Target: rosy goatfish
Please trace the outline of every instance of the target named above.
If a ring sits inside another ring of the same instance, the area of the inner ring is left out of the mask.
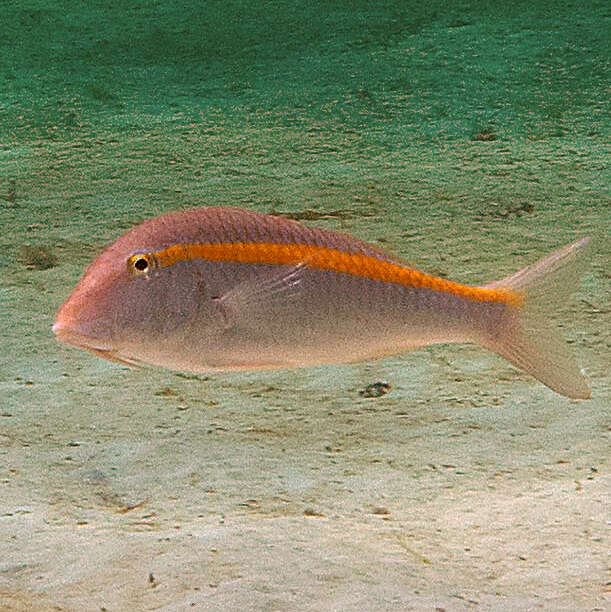
[[[169,213],[147,221],[123,234],[94,260],[59,311],[53,329],[58,339],[107,359],[131,365],[147,364],[197,372],[244,369],[289,368],[376,359],[439,343],[475,343],[498,354],[560,394],[572,398],[590,398],[589,386],[561,337],[548,320],[547,309],[560,307],[577,285],[589,237],[570,244],[511,276],[482,286],[470,286],[423,273],[379,249],[346,234],[304,226],[294,220],[232,208],[216,207]]]

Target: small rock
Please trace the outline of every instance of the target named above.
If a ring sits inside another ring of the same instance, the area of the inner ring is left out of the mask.
[[[359,391],[359,396],[367,398],[375,398],[380,397],[388,393],[392,389],[391,385],[387,382],[377,382],[367,385],[364,390]]]

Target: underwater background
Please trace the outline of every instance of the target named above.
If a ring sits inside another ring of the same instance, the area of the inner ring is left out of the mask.
[[[138,2],[3,1],[0,20],[0,574],[0,609],[10,611],[235,610],[604,610],[608,605],[607,540],[611,325],[609,280],[611,213],[609,160],[611,11],[608,2],[387,2],[182,1]],[[592,384],[593,400],[578,403],[560,397],[495,356],[473,347],[438,347],[378,362],[292,371],[197,376],[152,369],[130,370],[56,343],[51,328],[56,311],[96,253],[132,225],[166,211],[207,205],[229,205],[279,214],[360,237],[436,275],[471,284],[499,278],[580,237],[592,234],[595,246],[579,292],[557,320]],[[370,388],[391,391],[368,398]]]

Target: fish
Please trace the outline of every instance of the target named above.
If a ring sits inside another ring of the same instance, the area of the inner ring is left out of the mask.
[[[347,234],[307,226],[293,219],[230,207],[208,207],[167,213],[145,221],[123,234],[95,258],[58,312],[52,329],[59,341],[91,352],[103,358],[132,366],[149,365],[199,373],[230,370],[255,370],[293,368],[373,360],[441,343],[472,343],[498,354],[560,395],[580,400],[591,397],[589,384],[548,313],[561,307],[577,286],[591,239],[585,236],[508,277],[482,285],[467,285],[422,272],[379,248]]]

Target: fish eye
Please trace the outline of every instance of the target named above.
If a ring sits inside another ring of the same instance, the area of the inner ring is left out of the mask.
[[[144,258],[138,258],[134,263],[134,268],[140,271],[145,271],[148,267],[148,261]]]
[[[143,275],[148,273],[154,266],[154,259],[151,254],[143,253],[139,253],[130,256],[128,259],[127,264],[129,272],[133,275]]]

